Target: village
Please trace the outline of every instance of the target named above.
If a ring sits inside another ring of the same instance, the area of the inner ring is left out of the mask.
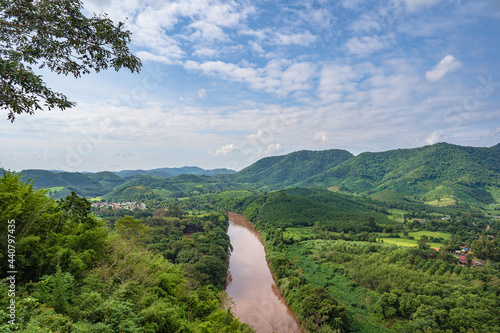
[[[146,209],[146,205],[144,203],[132,202],[123,202],[119,203],[113,202],[100,202],[98,203],[92,203],[91,206],[97,210],[108,209],[119,210],[123,209],[130,210],[138,209],[142,210]]]

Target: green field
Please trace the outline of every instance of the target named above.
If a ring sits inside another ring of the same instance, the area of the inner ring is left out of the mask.
[[[417,240],[413,240],[401,238],[381,238],[381,239],[384,243],[397,245],[400,246],[410,247],[414,247],[418,246]],[[440,249],[443,244],[439,243],[437,243],[429,242],[430,247]]]
[[[397,222],[401,222],[401,224],[404,220],[404,217],[403,217],[407,212],[403,210],[399,209],[388,209],[389,213],[388,218]]]
[[[439,200],[429,201],[425,203],[427,204],[439,207],[451,206],[456,204],[455,199],[450,197],[444,197],[446,198],[442,198]]]
[[[58,191],[58,192],[64,189],[66,187],[59,186],[58,187],[54,187],[46,188],[46,190],[54,192],[54,191]]]
[[[418,240],[424,235],[430,238],[441,238],[447,241],[451,237],[450,233],[430,231],[420,231],[416,232],[409,232],[408,235],[416,239],[396,238],[379,238],[385,243],[408,247],[414,247],[418,246]],[[428,242],[430,247],[440,249],[443,244],[434,242]],[[399,235],[403,238],[403,233]]]

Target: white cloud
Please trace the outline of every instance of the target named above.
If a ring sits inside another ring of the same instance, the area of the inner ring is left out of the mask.
[[[303,33],[288,34],[276,33],[274,41],[276,43],[279,45],[290,45],[294,44],[298,45],[307,46],[313,43],[317,40],[317,37],[309,32],[310,31],[307,31]]]
[[[346,44],[347,51],[351,54],[363,56],[369,55],[373,53],[377,52],[389,47],[392,43],[392,37],[387,35],[381,36],[372,36],[354,37],[348,40]]]
[[[319,142],[327,142],[328,140],[328,133],[325,131],[319,131],[314,134],[313,140]]]
[[[167,64],[172,64],[174,63],[172,59],[168,57],[160,55],[158,55],[145,51],[137,51],[136,56],[140,58],[142,61],[147,62],[145,61],[150,61]]]
[[[316,76],[316,65],[309,62],[305,62],[291,63],[284,59],[274,59],[269,61],[265,67],[261,68],[257,68],[250,64],[244,64],[240,65],[218,61],[210,61],[201,63],[189,60],[183,65],[187,70],[196,71],[200,71],[205,74],[222,78],[231,81],[247,83],[253,89],[260,90],[285,96],[294,91],[307,90],[312,88],[311,80]]]
[[[108,1],[85,0],[85,4],[89,11],[110,13],[111,19],[123,21],[127,17],[131,18],[126,21],[126,27],[132,31],[132,42],[141,47],[146,60],[156,61],[164,63],[172,62],[184,58],[191,52],[186,40],[191,42],[196,50],[194,55],[201,56],[215,56],[214,50],[220,47],[220,43],[230,41],[228,34],[235,29],[240,29],[246,18],[256,12],[252,5],[216,0],[184,0],[163,2],[159,1],[138,0]]]
[[[280,152],[282,148],[281,145],[282,144],[276,143],[272,144],[269,144],[265,150],[259,150],[257,153],[257,157],[260,158],[261,158],[274,155]]]
[[[191,34],[190,38],[192,42],[199,42],[208,43],[216,41],[220,41],[229,40],[223,29],[216,24],[212,22],[201,21],[197,21],[188,26],[188,27],[195,30],[195,33]]]
[[[205,99],[207,95],[207,94],[205,89],[202,89],[198,90],[198,97],[201,99]]]
[[[227,155],[231,153],[236,152],[240,150],[238,146],[234,144],[227,144],[223,146],[216,150],[215,155]]]
[[[357,90],[358,82],[363,76],[359,70],[355,70],[351,65],[342,65],[332,64],[330,65],[325,65],[321,71],[318,93],[321,99],[325,101],[339,101],[344,95],[352,93]]]
[[[253,49],[251,50],[255,51],[255,52],[260,54],[265,53],[265,52],[261,45],[254,41],[249,41],[249,46]]]
[[[219,52],[217,50],[210,48],[206,47],[203,47],[196,49],[194,53],[193,51],[193,56],[196,56],[206,58],[214,57],[214,56],[218,55]]]
[[[439,142],[440,138],[440,134],[436,131],[432,133],[425,139],[425,141],[427,145],[431,145]]]
[[[457,70],[461,67],[461,62],[456,59],[453,55],[447,55],[431,70],[426,72],[425,75],[426,79],[431,82],[438,81],[444,77],[447,73],[451,73]]]
[[[282,78],[283,90],[288,91],[307,90],[311,88],[309,81],[316,75],[316,65],[312,63],[308,62],[301,62],[290,65],[282,74]]]
[[[246,139],[249,141],[254,141],[258,143],[259,144],[267,144],[271,142],[274,138],[275,133],[272,131],[268,129],[258,129],[257,133],[248,135],[247,134]]]
[[[359,9],[361,6],[364,1],[365,3],[365,0],[341,0],[342,5],[346,8],[351,9]]]
[[[426,7],[430,7],[435,5],[441,1],[442,0],[404,0],[408,12],[415,12]]]

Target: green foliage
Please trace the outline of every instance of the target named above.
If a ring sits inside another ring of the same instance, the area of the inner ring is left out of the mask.
[[[69,272],[64,273],[63,274],[59,266],[55,274],[48,276],[43,276],[39,282],[35,284],[35,297],[53,308],[58,312],[66,315],[70,306],[70,300],[72,300],[74,296],[75,279]]]
[[[63,200],[56,202],[46,197],[44,191],[33,191],[33,186],[20,181],[19,176],[9,173],[5,173],[0,180],[0,194],[2,198],[0,206],[0,223],[2,236],[6,239],[7,220],[15,220],[16,230],[16,267],[19,274],[20,281],[38,281],[42,275],[54,274],[58,265],[79,279],[84,271],[90,269],[93,261],[103,258],[103,251],[106,241],[107,231],[102,223],[90,214],[90,203],[84,199],[79,198],[74,194]],[[1,265],[5,273],[6,261],[2,261]]]
[[[250,183],[254,184],[274,187],[279,186],[292,186],[327,169],[334,167],[353,157],[352,154],[344,150],[308,151],[304,151],[295,152],[284,156],[276,156],[264,158],[235,174],[233,178],[237,181],[243,183]]]
[[[351,231],[362,232],[375,232],[379,230],[379,224],[394,224],[381,212],[385,212],[385,208],[377,205],[377,203],[371,200],[317,189],[289,189],[268,194],[260,195],[244,199],[234,205],[234,208],[239,209],[249,219],[256,222],[263,221],[267,225],[279,227],[308,226],[317,225],[321,228],[334,232],[347,232]]]
[[[168,216],[146,219],[146,222],[156,222],[156,226],[151,227],[141,221],[128,216],[115,222],[115,231],[109,232],[101,221],[90,214],[90,203],[73,193],[66,198],[57,202],[45,196],[44,191],[34,192],[32,184],[20,181],[19,176],[7,171],[0,180],[0,217],[5,231],[8,219],[16,219],[16,266],[18,273],[16,283],[16,318],[17,328],[6,324],[8,318],[4,310],[0,310],[0,327],[3,331],[40,332],[135,332],[252,332],[248,326],[239,322],[231,313],[225,310],[221,290],[225,282],[226,262],[230,245],[225,231],[229,221],[220,214],[216,214],[182,220],[181,218]],[[175,264],[168,260],[158,251],[163,243],[159,240],[165,240],[174,250],[176,245],[184,244],[197,251],[197,258],[184,265]],[[180,223],[198,232],[190,237],[181,237]],[[4,278],[0,283],[0,292],[7,295],[7,284]],[[151,228],[157,228],[159,238],[147,237]],[[1,297],[0,306],[5,309],[9,299]]]
[[[2,79],[2,86],[0,98],[0,108],[8,110],[8,119],[14,121],[16,114],[28,113],[32,114],[37,110],[41,110],[40,99],[44,101],[44,105],[50,109],[56,107],[64,109],[74,106],[63,94],[54,92],[44,84],[40,76],[35,74],[31,66],[45,67],[58,74],[79,76],[89,73],[93,70],[97,72],[112,67],[118,70],[124,67],[133,71],[140,71],[141,61],[129,52],[128,45],[131,33],[125,29],[122,21],[116,27],[106,15],[98,15],[88,18],[82,13],[82,2],[78,0],[42,0],[40,1],[0,1],[0,27],[2,32],[0,36],[0,75]]]
[[[306,323],[306,327],[311,331],[318,331],[323,324],[336,330],[345,327],[347,318],[346,308],[333,299],[333,297],[326,291],[324,287],[320,286],[306,291],[307,295],[301,303],[301,310],[298,314],[299,318]]]

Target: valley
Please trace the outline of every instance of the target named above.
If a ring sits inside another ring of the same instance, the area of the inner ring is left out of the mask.
[[[240,243],[230,221],[231,216],[241,216],[259,232],[265,251],[264,263],[277,287],[274,291],[283,298],[304,332],[497,332],[500,328],[500,146],[477,148],[441,143],[425,147],[355,155],[342,150],[304,151],[262,159],[239,172],[218,169],[207,173],[199,168],[183,168],[185,174],[163,171],[75,173],[27,169],[19,174],[5,171],[0,185],[2,225],[13,219],[18,222],[19,315],[22,319],[21,331],[38,326],[54,332],[63,328],[69,331],[185,332],[271,332],[257,326],[254,310],[241,312],[245,300],[241,300],[246,281],[231,291],[231,279],[248,270],[244,263],[230,262],[238,257]],[[128,209],[113,209],[112,203],[129,203]],[[0,289],[8,287],[0,281]]]

